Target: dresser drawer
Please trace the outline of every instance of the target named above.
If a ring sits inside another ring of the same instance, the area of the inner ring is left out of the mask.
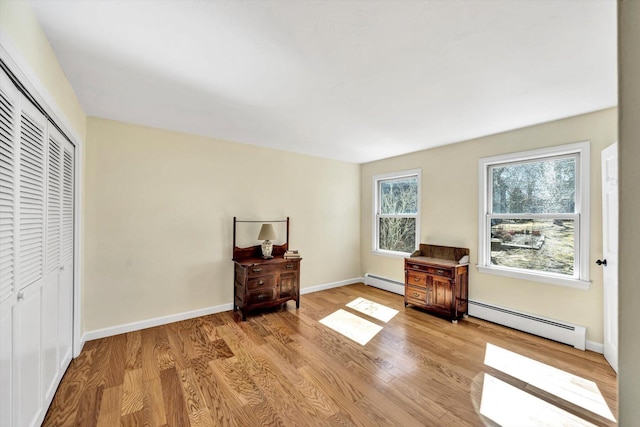
[[[424,288],[426,288],[426,274],[409,270],[407,276],[407,285]]]
[[[419,288],[411,286],[407,286],[405,289],[405,297],[407,302],[411,303],[422,304],[422,305],[426,304],[426,288]]]
[[[247,277],[251,278],[252,277],[262,276],[271,274],[276,273],[280,270],[280,264],[274,264],[272,265],[254,265],[246,267]]]
[[[267,288],[275,288],[275,275],[269,275],[267,276],[262,276],[251,278],[247,280],[247,286],[248,290],[262,289]]]
[[[279,272],[296,271],[298,268],[299,263],[297,262],[290,262],[267,265],[254,265],[246,267],[247,275],[249,278],[277,273]]]
[[[452,268],[448,268],[444,267],[443,268],[437,267],[428,267],[427,269],[427,273],[434,275],[452,278],[454,277],[454,271]]]
[[[428,274],[452,278],[454,277],[454,269],[452,268],[433,266],[429,266],[421,264],[407,262],[407,269],[426,273]]]
[[[270,302],[275,300],[276,290],[275,288],[266,288],[264,289],[260,289],[249,292],[248,291],[246,304],[258,304]]]

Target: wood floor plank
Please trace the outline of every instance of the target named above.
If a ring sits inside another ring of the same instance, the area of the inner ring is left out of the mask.
[[[575,376],[594,383],[615,418],[617,414],[617,382],[615,374],[600,354],[580,351],[571,347],[472,318],[462,320],[456,325],[413,308],[405,308],[402,296],[358,284],[303,295],[299,310],[292,304],[251,314],[246,322],[240,322],[238,314],[229,311],[88,342],[79,357],[73,360],[58,389],[44,421],[44,426],[262,426],[371,426],[375,425],[412,426],[497,426],[496,422],[481,412],[485,399],[509,400],[509,396],[489,396],[484,384],[499,381],[507,388],[542,402],[554,417],[575,416],[598,426],[616,426],[615,422],[576,401],[572,402],[500,370],[500,365],[485,365],[487,349],[496,347],[554,368],[548,372],[564,372],[558,380]],[[341,308],[380,326],[382,330],[363,346],[320,324],[319,320]],[[398,314],[386,323],[344,307],[359,296],[397,310]],[[579,389],[574,392],[578,397],[587,392]]]
[[[143,417],[144,425],[152,427],[165,425],[167,421],[165,409],[164,398],[162,390],[162,383],[160,377],[158,377],[143,381]]]
[[[131,370],[138,369],[142,368],[142,350],[141,331],[136,331],[125,334],[126,338],[126,345],[125,368],[127,370]]]
[[[121,424],[120,423],[121,415],[122,385],[112,386],[113,387],[104,388],[100,405],[100,410],[98,414],[97,427],[109,427]]]
[[[141,411],[143,408],[144,391],[143,384],[143,374],[142,369],[135,369],[133,370],[127,370],[124,374],[122,405],[121,415],[126,415],[135,412]]]
[[[160,377],[166,418],[168,426],[189,426],[190,424],[186,405],[178,372],[173,367],[161,371]]]

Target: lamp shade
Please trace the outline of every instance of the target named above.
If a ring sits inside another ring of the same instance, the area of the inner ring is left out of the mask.
[[[276,234],[274,228],[272,224],[263,224],[261,227],[257,240],[272,240],[276,239]]]

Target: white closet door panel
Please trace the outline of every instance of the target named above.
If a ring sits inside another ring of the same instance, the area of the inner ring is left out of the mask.
[[[4,73],[0,73],[0,426],[12,426],[15,419],[15,380],[16,360],[14,356],[16,318],[17,266],[16,268],[17,232],[17,155],[20,100],[20,95],[16,88]]]
[[[7,304],[7,307],[0,310],[0,335],[2,342],[0,349],[0,426],[12,426],[14,396],[13,395],[13,378],[14,364],[13,353],[15,313],[14,305]],[[4,305],[0,302],[0,306]]]
[[[44,281],[42,293],[42,323],[41,327],[42,333],[42,383],[45,401],[53,397],[57,383],[58,375],[60,371],[59,356],[59,283],[57,271],[55,275],[51,275]]]
[[[58,351],[59,357],[59,365],[61,370],[65,370],[72,358],[72,343],[73,321],[73,268],[67,268],[61,272],[59,279],[59,328],[58,341],[59,347]]]
[[[62,188],[62,145],[65,138],[49,124],[47,144],[48,151],[47,160],[46,213],[46,246],[45,261],[46,265],[43,295],[43,322],[42,326],[43,336],[43,386],[45,393],[45,404],[53,397],[61,369],[67,368],[60,363],[61,338],[64,332],[60,323],[60,304],[61,300],[60,289],[60,269],[61,219],[62,202],[61,198]]]
[[[75,183],[74,174],[75,169],[74,158],[74,148],[72,144],[65,140],[63,144],[62,185],[61,241],[60,258],[61,266],[59,280],[60,285],[59,292],[60,297],[59,310],[60,320],[59,351],[62,369],[66,368],[71,359],[72,353],[73,309],[73,292],[74,270],[73,266],[74,244],[74,187]]]
[[[22,106],[20,117],[19,174],[19,212],[18,229],[19,243],[18,250],[19,286],[21,290],[43,278],[44,265],[45,193],[45,179],[46,133],[47,123],[45,117],[34,107],[29,103],[24,102]]]
[[[3,72],[0,76],[0,303],[14,296],[16,285],[16,266],[15,253],[17,246],[16,238],[17,182],[16,175],[17,141],[19,117],[19,93]]]
[[[30,286],[20,292],[22,296],[16,306],[16,321],[15,352],[17,372],[15,385],[16,389],[16,397],[15,404],[17,415],[17,426],[32,426],[41,415],[43,395],[41,379],[42,375],[41,321],[42,309],[42,287]]]

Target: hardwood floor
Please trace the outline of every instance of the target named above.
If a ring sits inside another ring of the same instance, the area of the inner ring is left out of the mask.
[[[237,314],[227,312],[87,342],[80,356],[72,362],[59,387],[45,419],[44,426],[268,426],[342,425],[349,426],[480,426],[509,425],[501,412],[512,410],[522,415],[515,398],[528,399],[524,405],[543,426],[545,410],[552,415],[555,425],[616,425],[594,404],[593,394],[599,391],[613,414],[617,418],[616,376],[600,354],[586,352],[469,317],[456,325],[412,308],[404,308],[403,297],[359,284],[303,295],[299,311],[291,301],[286,309],[249,315],[246,322],[238,322]],[[317,322],[340,308],[384,327],[364,347]],[[359,296],[400,311],[386,324],[344,306]],[[521,376],[518,370],[521,364],[525,372]]]

